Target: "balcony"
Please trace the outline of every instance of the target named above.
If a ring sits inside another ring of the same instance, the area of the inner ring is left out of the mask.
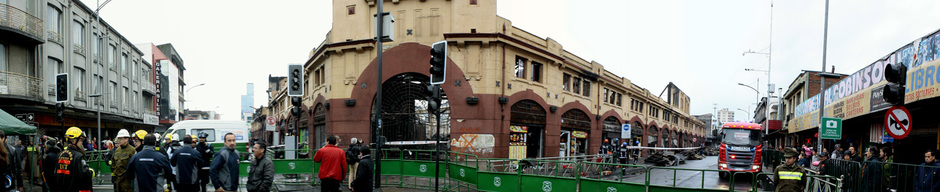
[[[78,101],[87,102],[87,98],[84,92],[79,90],[75,90],[77,91],[74,91],[74,97],[73,97],[75,101]]]
[[[0,71],[0,95],[8,95],[25,97],[27,99],[41,101],[45,100],[42,94],[42,79],[21,74],[10,72],[4,71]]]
[[[15,7],[5,4],[0,4],[0,33],[3,36],[19,35],[17,36],[28,37],[23,40],[36,44],[40,44],[43,43],[43,22],[41,19]],[[20,38],[10,38],[13,39],[22,39]]]
[[[139,84],[141,89],[142,89],[142,92],[148,92],[152,95],[154,95],[156,94],[155,89],[156,91],[154,83],[147,80],[144,80]]]

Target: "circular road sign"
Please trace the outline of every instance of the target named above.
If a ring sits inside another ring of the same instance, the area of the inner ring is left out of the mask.
[[[890,108],[886,111],[884,124],[885,130],[890,136],[896,139],[902,139],[906,137],[911,131],[912,122],[910,113],[905,107],[901,106],[895,106]]]

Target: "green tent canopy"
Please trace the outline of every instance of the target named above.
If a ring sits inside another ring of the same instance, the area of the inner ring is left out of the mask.
[[[27,124],[21,121],[15,117],[4,111],[0,108],[0,130],[3,130],[6,135],[30,135],[36,133],[36,127]]]

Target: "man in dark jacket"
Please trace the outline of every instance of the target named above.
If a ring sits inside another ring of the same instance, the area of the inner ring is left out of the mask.
[[[876,146],[871,146],[865,151],[866,159],[863,163],[863,169],[862,180],[859,182],[862,182],[862,187],[859,189],[863,192],[870,191],[879,191],[882,187],[881,181],[883,176],[882,175],[883,167],[881,163],[878,150]]]
[[[360,147],[360,154],[358,166],[356,175],[356,180],[354,180],[350,186],[351,190],[355,192],[371,192],[373,189],[374,167],[374,163],[370,156],[371,152],[368,146],[364,146]]]
[[[352,185],[352,181],[354,181],[356,176],[356,170],[358,166],[359,161],[359,157],[358,156],[360,155],[359,150],[358,139],[356,138],[351,138],[349,146],[345,153],[346,155],[346,161],[350,168],[348,174],[349,176],[347,185],[351,186]]]
[[[43,191],[57,191],[55,187],[55,183],[56,177],[55,173],[58,156],[61,151],[61,149],[56,146],[56,142],[53,140],[47,140],[45,144],[45,155],[43,156],[41,165],[42,169],[42,176],[44,184],[44,189],[49,189]]]
[[[938,151],[930,149],[925,154],[925,163],[922,163],[920,168],[919,166],[915,175],[914,191],[919,192],[933,192],[940,191],[940,167],[940,163],[938,163],[936,155]]]
[[[780,192],[799,192],[804,190],[805,184],[806,172],[804,168],[796,164],[797,159],[799,155],[795,149],[786,147],[784,155],[785,159],[785,164],[776,167],[774,171],[774,182],[776,185],[775,191]]]
[[[200,181],[200,185],[201,191],[206,192],[207,184],[210,182],[209,175],[210,162],[209,161],[214,155],[214,149],[207,144],[208,133],[201,132],[196,136],[199,138],[196,146],[196,150],[200,153],[203,161],[200,168],[198,172],[198,176]]]
[[[248,192],[269,192],[273,182],[275,169],[272,160],[265,155],[267,144],[263,141],[256,141],[252,149],[254,157],[250,165],[249,172],[249,176],[246,187]]]
[[[160,192],[164,191],[164,180],[158,178],[161,174],[166,175],[170,175],[172,170],[171,169],[169,160],[162,154],[155,150],[156,138],[152,133],[145,136],[143,142],[144,148],[132,157],[127,169],[129,179],[135,181],[134,189],[138,192]]]
[[[228,133],[224,135],[224,148],[214,155],[210,168],[210,177],[216,192],[229,191],[236,191],[239,184],[238,173],[239,175],[239,167],[238,163],[240,155],[235,149],[236,136],[232,133]]]
[[[174,151],[170,159],[171,166],[176,166],[177,170],[177,176],[176,174],[177,181],[176,190],[182,192],[195,192],[199,191],[198,184],[199,184],[198,177],[198,171],[202,166],[203,161],[200,153],[191,147],[193,142],[191,136],[187,135],[183,137],[184,146]]]
[[[820,160],[818,166],[819,175],[830,175],[830,173],[828,173],[829,159],[829,155],[827,152],[823,152],[818,154],[819,160]]]

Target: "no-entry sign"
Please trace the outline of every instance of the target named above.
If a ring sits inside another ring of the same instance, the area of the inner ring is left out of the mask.
[[[901,106],[895,106],[890,108],[886,112],[884,125],[886,133],[895,139],[902,139],[906,137],[911,131],[912,124],[911,119],[911,114],[905,107]]]

